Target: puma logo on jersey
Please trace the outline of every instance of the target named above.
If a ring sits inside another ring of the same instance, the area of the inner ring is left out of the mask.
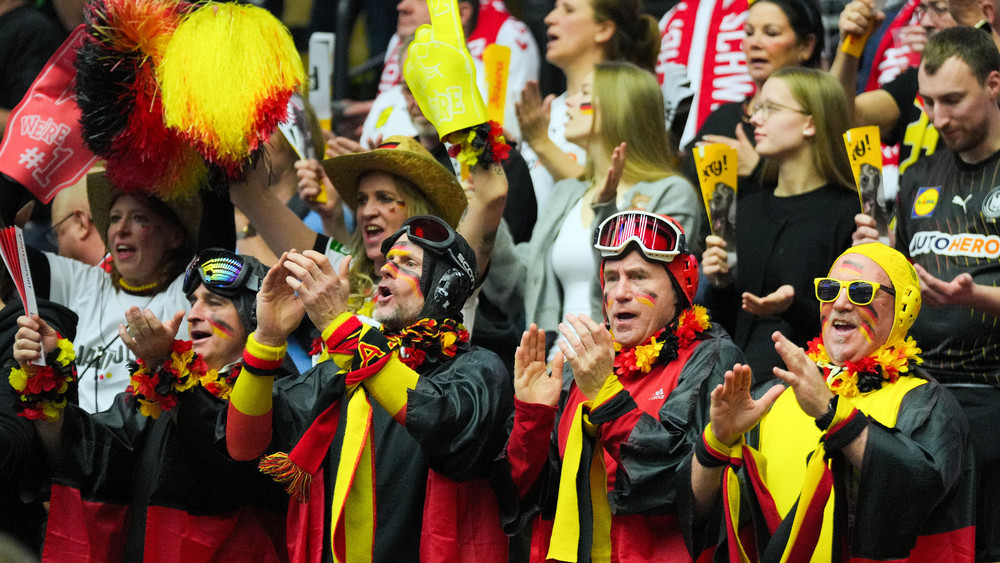
[[[953,203],[962,207],[963,211],[967,213],[966,204],[971,198],[973,194],[969,194],[965,199],[963,199],[957,195],[954,196],[952,202]]]
[[[660,400],[665,398],[665,396],[664,392],[662,388],[660,388],[648,399],[651,400]]]

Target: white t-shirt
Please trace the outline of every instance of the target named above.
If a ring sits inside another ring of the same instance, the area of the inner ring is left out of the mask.
[[[118,336],[118,325],[125,322],[124,313],[130,307],[148,308],[162,321],[171,319],[178,310],[188,311],[190,305],[182,290],[183,275],[179,276],[163,291],[153,296],[136,296],[115,289],[108,274],[101,268],[87,265],[81,262],[46,252],[51,274],[50,300],[67,307],[80,316],[74,343],[79,381],[79,406],[92,414],[111,407],[114,396],[126,389],[130,378],[127,363],[136,359]],[[176,339],[189,339],[187,322],[182,322]]]

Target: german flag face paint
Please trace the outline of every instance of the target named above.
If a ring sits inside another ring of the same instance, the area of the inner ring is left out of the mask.
[[[657,300],[656,294],[648,293],[637,292],[635,298],[638,303],[644,306],[652,308],[655,307]]]
[[[866,305],[858,305],[849,299],[847,288],[842,288],[835,300],[820,304],[823,341],[831,360],[838,365],[844,365],[847,361],[856,362],[869,355],[885,344],[892,329],[895,303],[892,295],[884,291],[876,291],[871,302]],[[848,284],[853,281],[867,281],[891,287],[891,282],[883,270],[870,259],[861,255],[849,255],[839,259],[832,269],[830,275]]]
[[[581,102],[579,108],[581,115],[593,115],[594,111],[593,104],[589,100],[585,102]]]
[[[404,233],[386,255],[386,263],[380,271],[382,278],[375,290],[374,300],[375,304],[374,317],[389,330],[398,330],[416,321],[424,303],[424,295],[420,284],[423,267],[423,249],[410,242]]]
[[[226,324],[215,319],[208,319],[208,324],[212,327],[213,335],[228,340],[233,339],[233,330]]]

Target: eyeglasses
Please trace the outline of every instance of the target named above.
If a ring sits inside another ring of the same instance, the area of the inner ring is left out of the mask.
[[[751,109],[751,118],[759,113],[762,119],[767,120],[771,114],[777,111],[789,111],[802,114],[803,115],[809,115],[809,113],[804,110],[768,101],[767,101],[754,104]]]
[[[676,255],[687,251],[685,235],[676,224],[662,216],[640,211],[628,211],[616,214],[603,221],[595,233],[594,240],[594,248],[602,253],[602,257],[619,256],[628,244],[635,241],[647,258],[670,263]]]
[[[252,291],[259,291],[263,281],[257,275],[252,272],[252,268],[243,258],[236,254],[222,249],[205,249],[188,265],[182,288],[185,295],[192,293],[197,287],[199,283],[203,283],[211,292],[228,297],[235,297],[241,289],[246,288]]]
[[[896,294],[893,288],[874,282],[859,280],[847,281],[830,278],[815,278],[816,297],[821,302],[833,302],[839,297],[842,287],[846,286],[848,291],[848,298],[851,303],[862,306],[870,304],[873,300],[876,291],[880,289],[892,296]]]
[[[43,233],[48,243],[55,247],[58,247],[58,227],[67,221],[67,220],[76,215],[77,211],[74,211],[57,222],[51,225],[52,226]]]
[[[396,233],[384,240],[381,247],[382,255],[387,254],[392,247],[403,234],[407,235],[408,239],[428,251],[440,256],[447,256],[456,265],[462,268],[472,281],[477,279],[472,267],[460,254],[456,253],[453,244],[456,239],[456,233],[442,220],[433,216],[416,216],[407,220]]]
[[[918,20],[923,18],[924,15],[930,15],[936,17],[942,17],[949,13],[948,7],[946,2],[935,2],[931,3],[927,2],[922,2],[915,8],[915,15]]]

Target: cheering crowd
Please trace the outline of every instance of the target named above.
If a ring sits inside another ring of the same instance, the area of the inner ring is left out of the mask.
[[[80,110],[72,137],[94,157],[56,193],[43,195],[8,170],[0,148],[2,226],[26,224],[32,203],[49,211],[26,225],[26,265],[38,303],[28,316],[18,275],[0,274],[0,364],[7,379],[0,397],[0,559],[22,561],[879,561],[1000,561],[1000,346],[1000,21],[993,0],[908,0],[882,9],[872,0],[845,1],[832,31],[816,0],[678,3],[658,21],[636,0],[556,0],[548,3],[543,45],[501,0],[400,0],[375,99],[345,105],[364,125],[332,127],[313,96],[288,30],[264,9],[249,5],[152,0],[96,0],[82,7],[53,2],[53,24],[20,0],[0,0],[1,68],[0,115],[4,146],[26,135],[30,77],[49,75],[62,26],[84,21],[66,84]],[[732,40],[741,70],[736,96],[717,105],[707,58]],[[883,166],[865,169],[848,139],[861,126],[877,126]],[[562,72],[566,91],[545,92],[543,62]],[[708,146],[728,151],[714,172],[702,160]],[[240,40],[246,21],[260,44]],[[228,64],[199,67],[205,53]],[[723,168],[733,181],[712,186]]]

